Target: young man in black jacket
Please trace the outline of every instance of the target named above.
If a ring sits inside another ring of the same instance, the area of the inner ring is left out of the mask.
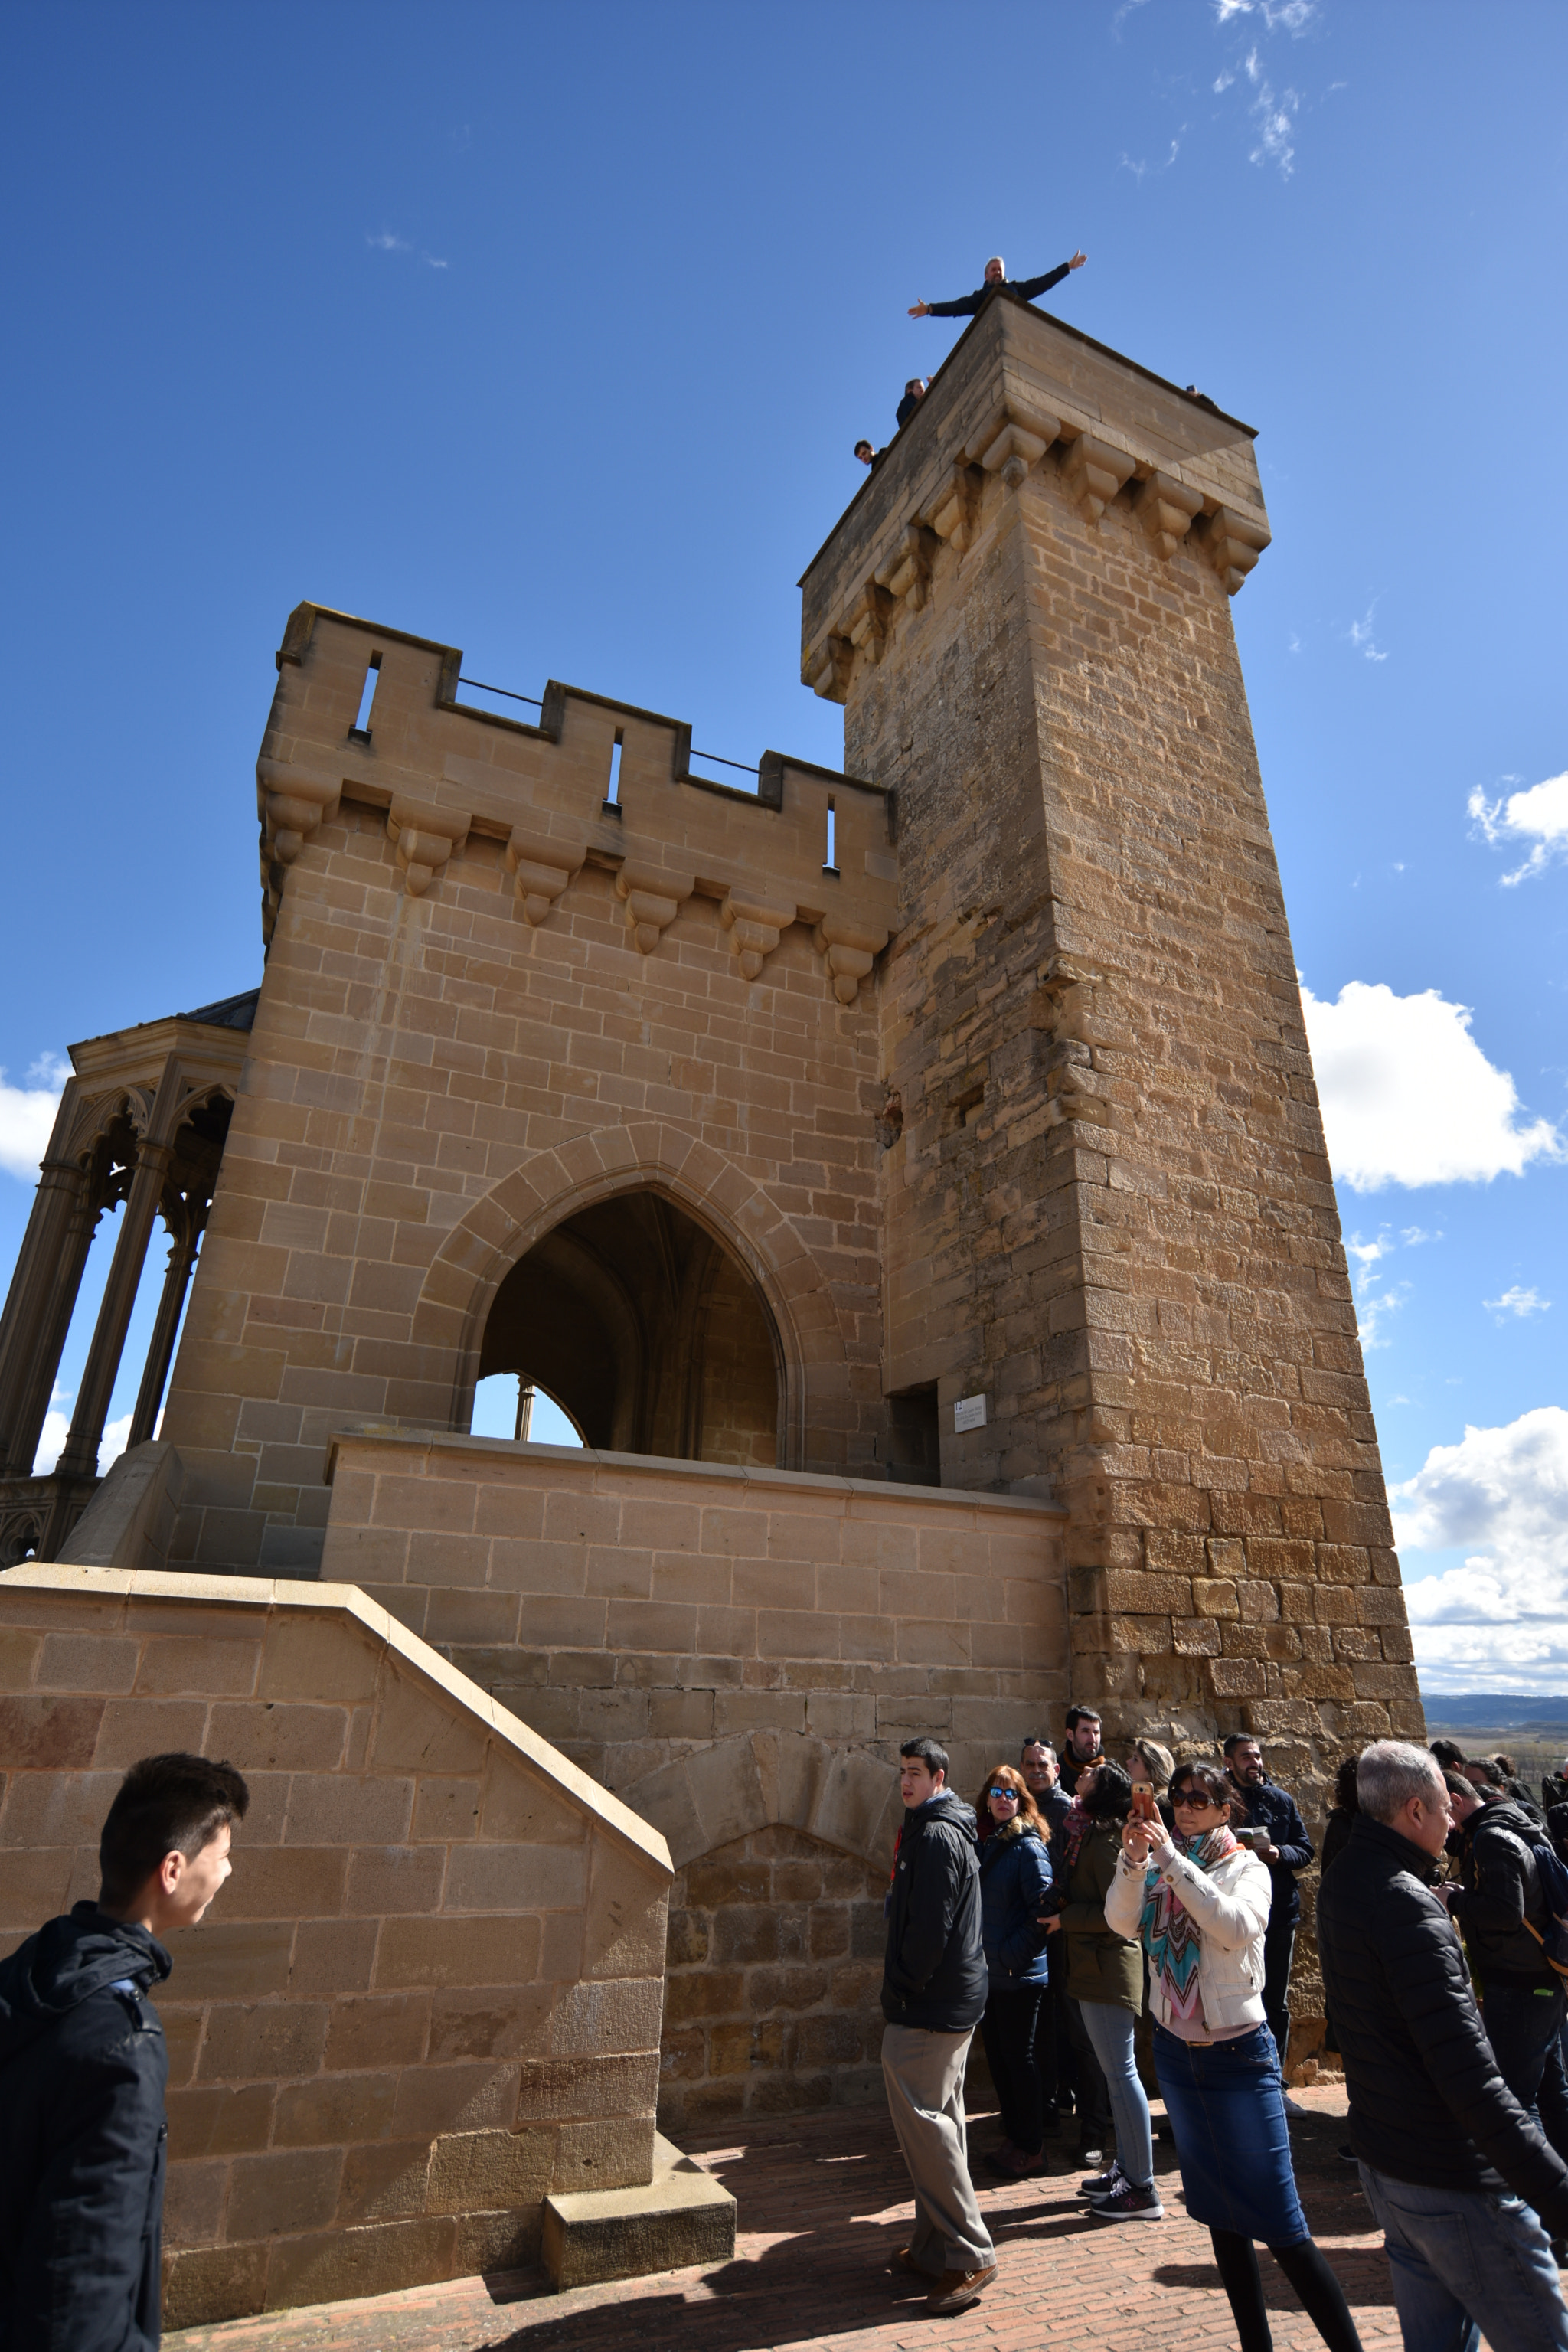
[[[161,2336],[159,2266],[164,2167],[167,2058],[161,2024],[146,1993],[173,1966],[158,1937],[198,1921],[229,1874],[230,1832],[249,1804],[246,1782],[230,1765],[174,1753],[142,1760],[126,1774],[100,1834],[100,1895],[50,1921],[0,1965],[0,2352],[154,2352]]]
[[[910,2242],[899,2257],[905,2268],[931,2281],[927,2309],[948,2315],[970,2305],[997,2275],[994,2248],[980,2214],[968,2168],[963,2075],[969,2043],[986,2004],[987,1974],[982,1941],[977,1832],[973,1808],[946,1789],[947,1754],[935,1740],[923,1737],[906,1743],[900,1750],[900,1791],[905,1808],[887,1901],[888,1930],[882,2004],[886,2022],[881,2057],[889,2110],[913,2185],[917,2219]]]
[[[1083,267],[1088,256],[1079,249],[1068,261],[1050,271],[1019,282],[1006,279],[1004,258],[994,255],[985,263],[983,285],[969,295],[932,305],[921,299],[909,309],[909,316],[970,317],[977,313],[985,297],[996,288],[1005,288],[1010,295],[1026,303],[1060,282],[1071,271]]]
[[[1262,1995],[1265,2015],[1277,2046],[1282,2077],[1286,2067],[1289,2032],[1289,1985],[1301,1908],[1296,1874],[1311,1865],[1315,1851],[1294,1798],[1268,1778],[1258,1741],[1247,1735],[1234,1734],[1224,1742],[1226,1770],[1241,1799],[1242,1826],[1268,1831],[1268,1843],[1259,1849],[1271,1882],[1271,1907],[1262,1951],[1265,1973]],[[1300,2112],[1287,2095],[1287,2112]]]
[[[1557,2153],[1568,2162],[1568,2082],[1565,2078],[1560,2041],[1568,2009],[1563,1982],[1546,1958],[1542,1939],[1552,1927],[1531,1847],[1545,1841],[1545,1832],[1509,1798],[1484,1803],[1478,1793],[1465,1798],[1450,1793],[1451,1811],[1459,1826],[1460,1885],[1444,1889],[1449,1913],[1458,1921],[1467,1948],[1486,2031],[1504,2080],[1523,2108],[1537,2110],[1542,2129]]]
[[[1350,2086],[1350,2133],[1366,2200],[1384,2231],[1405,2352],[1474,2352],[1478,2329],[1508,2352],[1565,2352],[1568,2323],[1549,2236],[1568,2234],[1568,2169],[1505,2084],[1480,2020],[1454,1927],[1432,1885],[1450,1824],[1449,1795],[1434,1758],[1405,1742],[1380,1741],[1364,1750],[1357,1769],[1359,1808],[1346,1845],[1319,1889],[1317,1931],[1323,1977]]]

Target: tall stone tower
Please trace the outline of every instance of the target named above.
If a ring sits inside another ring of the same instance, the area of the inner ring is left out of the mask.
[[[890,1145],[884,1162],[886,1388],[913,1415],[934,1406],[943,1485],[1051,1490],[1067,1507],[1071,1674],[1132,1719],[1163,1714],[1308,1743],[1423,1729],[1418,1692],[1283,901],[1228,605],[1270,538],[1247,426],[1002,292],[988,300],[804,578],[803,677],[846,707],[846,771],[875,777],[894,797],[900,900],[880,1005]]]

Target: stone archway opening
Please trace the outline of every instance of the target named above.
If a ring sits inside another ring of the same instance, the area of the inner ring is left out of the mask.
[[[784,1361],[765,1298],[750,1274],[708,1229],[657,1190],[641,1188],[612,1195],[563,1220],[530,1249],[499,1286],[485,1326],[478,1377],[511,1372],[557,1401],[593,1448],[755,1466],[775,1466],[782,1457]]]

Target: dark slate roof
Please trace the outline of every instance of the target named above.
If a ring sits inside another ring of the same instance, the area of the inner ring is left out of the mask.
[[[177,1015],[180,1019],[214,1026],[220,1026],[248,1033],[253,1025],[259,992],[258,988]]]

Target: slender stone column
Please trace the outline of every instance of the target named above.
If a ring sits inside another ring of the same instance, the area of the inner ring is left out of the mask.
[[[170,1144],[142,1143],[121,1227],[66,1444],[56,1465],[58,1475],[91,1475],[96,1470],[99,1448],[154,1219],[172,1154]]]
[[[178,1231],[171,1225],[171,1243],[163,1286],[128,1440],[128,1450],[153,1437],[171,1364],[182,1308],[211,1202],[185,1203],[177,1214]]]
[[[95,1222],[89,1201],[88,1171],[72,1162],[46,1160],[7,1304],[5,1328],[0,1346],[0,1468],[11,1475],[29,1475]]]

